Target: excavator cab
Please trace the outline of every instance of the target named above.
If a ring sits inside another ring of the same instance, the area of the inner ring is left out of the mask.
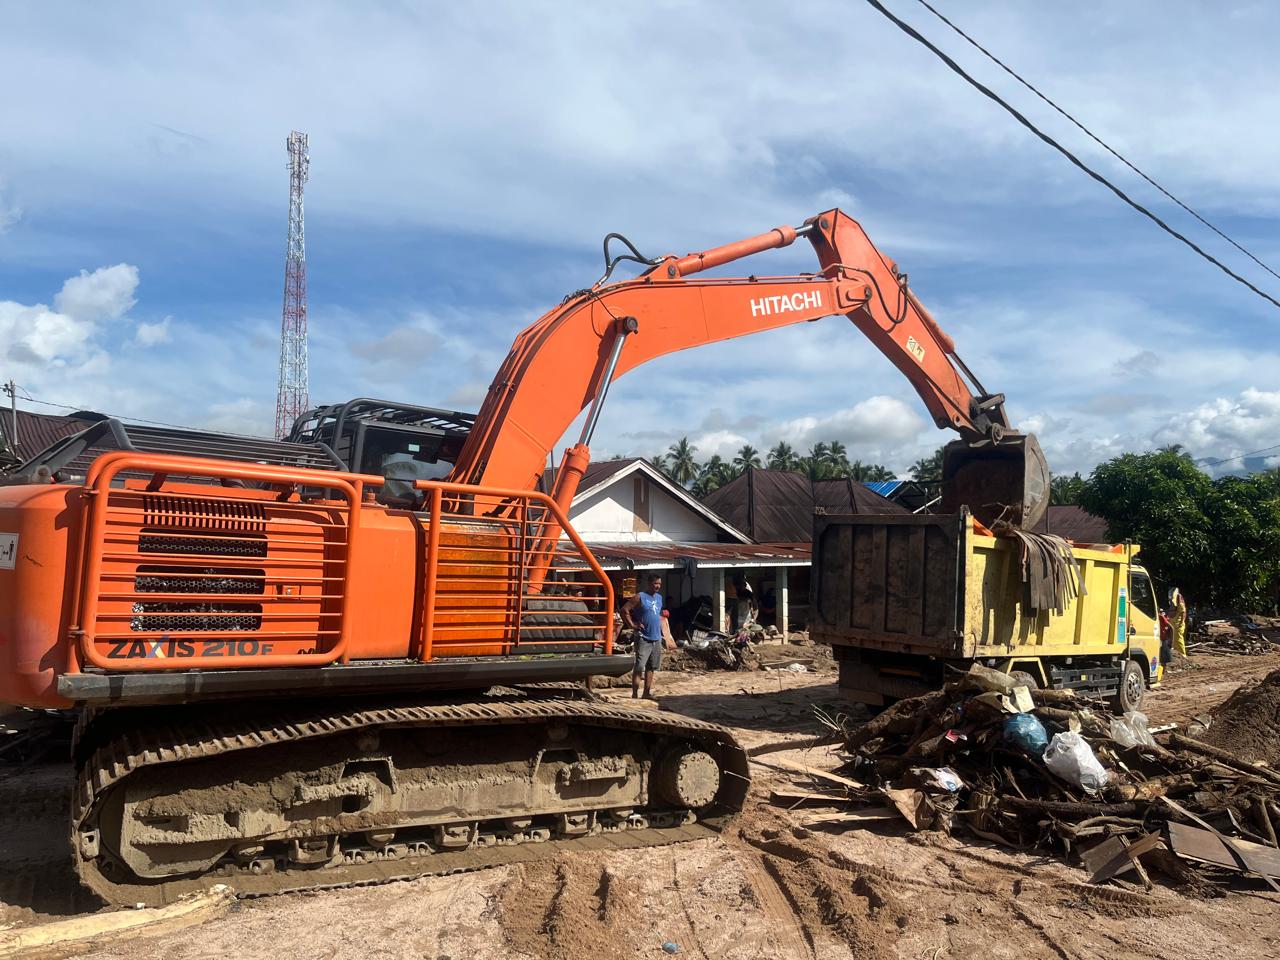
[[[958,512],[961,506],[967,506],[976,519],[989,528],[998,522],[1005,522],[1033,532],[1042,531],[1050,496],[1050,474],[1043,452],[1033,434],[1006,433],[998,442],[986,441],[977,446],[965,440],[955,440],[944,447],[941,508],[944,513]]]

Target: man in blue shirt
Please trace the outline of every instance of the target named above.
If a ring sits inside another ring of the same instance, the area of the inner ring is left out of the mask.
[[[654,673],[660,669],[663,644],[662,623],[663,598],[660,592],[662,581],[661,574],[649,575],[645,591],[638,594],[625,603],[621,612],[624,622],[639,633],[634,645],[635,660],[633,670],[632,694],[634,699],[640,697],[640,682],[642,673],[644,681],[643,698],[653,700],[652,687]]]

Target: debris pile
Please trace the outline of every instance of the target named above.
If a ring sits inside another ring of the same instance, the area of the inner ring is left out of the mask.
[[[1256,684],[1239,688],[1224,702],[1212,711],[1212,721],[1202,738],[1205,743],[1230,752],[1249,762],[1267,764],[1273,766],[1280,764],[1280,670],[1272,672]]]
[[[1280,773],[1232,751],[1160,728],[1158,742],[1140,712],[1114,717],[1102,703],[1062,690],[1030,689],[999,672],[977,665],[942,690],[898,702],[865,724],[839,730],[851,763],[838,775],[806,770],[822,786],[803,792],[779,791],[772,800],[781,806],[836,806],[806,822],[837,825],[904,818],[912,828],[969,835],[1022,850],[1043,850],[1081,859],[1096,883],[1131,872],[1150,887],[1149,867],[1177,884],[1204,890],[1209,883],[1242,874],[1259,877],[1279,892]],[[1264,681],[1273,713],[1280,696],[1280,670]]]
[[[1280,651],[1280,618],[1245,616],[1237,616],[1227,619],[1214,619],[1205,621],[1196,626],[1188,638],[1187,649],[1189,654],[1221,654],[1258,655]]]

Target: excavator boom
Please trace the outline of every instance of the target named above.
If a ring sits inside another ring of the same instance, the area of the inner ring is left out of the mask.
[[[987,393],[958,357],[954,343],[909,289],[906,275],[872,244],[859,224],[837,209],[811,218],[800,228],[780,227],[760,235],[700,253],[657,258],[639,278],[598,285],[571,296],[518,335],[491,386],[451,477],[462,483],[531,489],[541,476],[550,453],[576,417],[591,406],[581,440],[565,453],[554,496],[563,508],[570,501],[589,460],[589,439],[609,382],[649,360],[695,346],[836,315],[845,315],[909,379],[938,427],[954,429],[962,437],[946,460],[953,470],[943,478],[950,497],[961,495],[982,521],[1002,519],[1034,528],[1047,506],[1048,472],[1034,438],[1011,432],[1002,395]],[[814,274],[771,277],[699,277],[699,273],[757,253],[790,245],[801,235],[811,242],[821,266]]]

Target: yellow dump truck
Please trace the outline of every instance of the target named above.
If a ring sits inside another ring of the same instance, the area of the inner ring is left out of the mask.
[[[842,692],[855,701],[878,705],[940,687],[948,665],[964,670],[975,661],[1020,676],[1036,686],[1073,689],[1106,696],[1124,710],[1139,708],[1146,687],[1161,677],[1159,620],[1155,592],[1147,572],[1135,562],[1137,545],[1074,545],[1083,589],[1060,613],[1028,609],[1018,543],[990,535],[966,513],[922,516],[816,516],[810,618],[811,638],[833,646]]]

